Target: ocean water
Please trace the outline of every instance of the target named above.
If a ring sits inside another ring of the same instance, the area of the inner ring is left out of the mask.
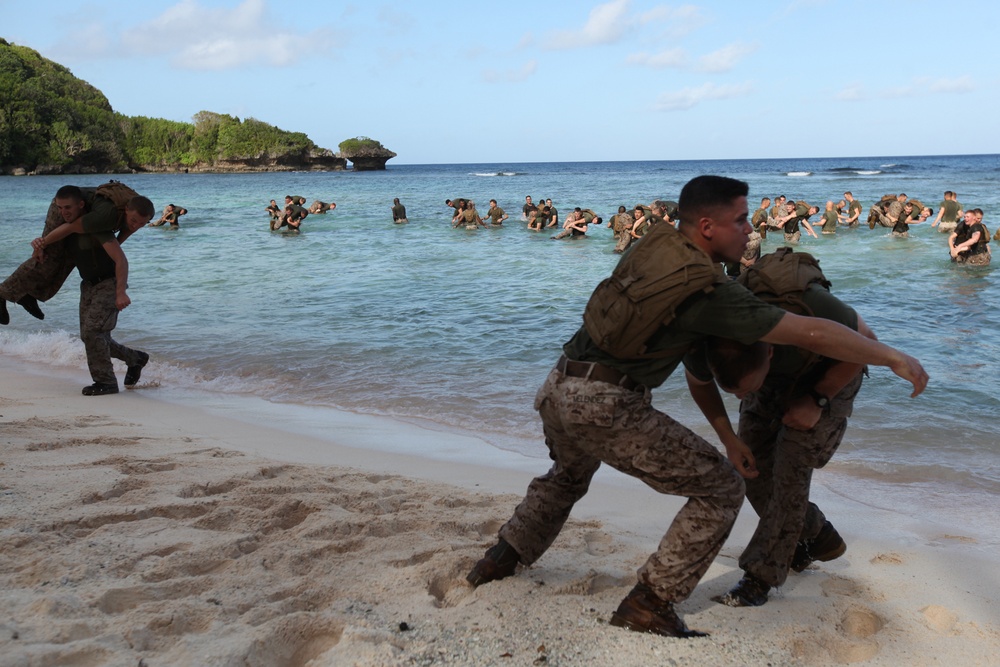
[[[116,339],[152,354],[142,389],[169,397],[185,392],[264,398],[275,406],[305,405],[410,421],[440,431],[474,435],[497,447],[544,459],[539,420],[531,408],[534,393],[578,325],[589,293],[617,262],[610,229],[593,227],[588,239],[556,241],[525,229],[519,218],[525,195],[551,198],[563,218],[574,206],[589,207],[607,217],[618,208],[659,198],[676,199],[681,186],[698,173],[721,174],[749,181],[752,210],[761,197],[781,195],[822,204],[850,189],[866,208],[885,193],[903,192],[936,208],[945,189],[956,191],[965,208],[980,207],[992,232],[1000,220],[1000,155],[766,160],[427,165],[391,166],[385,172],[126,175],[118,177],[153,200],[159,212],[169,202],[188,208],[179,230],[147,227],[127,242],[132,305],[120,318]],[[873,507],[912,508],[913,516],[936,519],[982,537],[984,517],[990,526],[985,544],[1000,544],[996,505],[1000,482],[998,378],[1000,374],[1000,323],[997,268],[958,267],[949,261],[946,238],[927,224],[911,226],[911,239],[894,239],[882,228],[841,229],[835,237],[805,238],[799,247],[818,256],[839,297],[856,308],[882,340],[920,358],[932,378],[925,394],[911,400],[909,386],[883,368],[871,368],[842,448],[818,480]],[[0,352],[16,360],[79,369],[79,385],[89,384],[82,345],[76,337],[78,293],[73,277],[60,294],[43,306],[47,316],[41,323],[11,305],[12,324],[0,330]],[[0,273],[5,275],[27,257],[54,191],[65,182],[97,186],[106,176],[0,178]],[[263,208],[288,193],[338,203],[335,213],[308,217],[298,236],[270,232]],[[512,218],[500,229],[451,229],[445,198],[472,197],[483,211],[494,197]],[[657,406],[714,440],[678,373],[654,393]],[[407,206],[409,225],[393,225],[389,209],[395,196]],[[775,233],[764,242],[765,252],[783,243]]]

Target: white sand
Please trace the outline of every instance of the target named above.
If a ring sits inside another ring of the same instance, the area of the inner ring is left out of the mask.
[[[208,409],[157,400],[170,391],[155,387],[155,363],[138,390],[107,397],[81,397],[85,375],[36,375],[6,359],[0,364],[0,665],[555,665],[1000,665],[1000,554],[988,554],[972,537],[856,503],[817,483],[813,494],[850,544],[846,556],[793,576],[761,609],[732,609],[710,602],[739,578],[736,560],[757,519],[746,507],[729,542],[690,600],[679,608],[690,626],[713,633],[708,639],[679,640],[640,635],[608,626],[607,618],[634,583],[634,572],[654,547],[680,505],[612,472],[602,473],[551,550],[535,565],[512,578],[473,590],[463,580],[545,461],[494,450],[484,443],[403,424],[323,411],[299,412],[285,423],[254,424],[246,403],[222,398]],[[328,438],[308,434],[326,419]],[[405,451],[428,451],[421,459]]]

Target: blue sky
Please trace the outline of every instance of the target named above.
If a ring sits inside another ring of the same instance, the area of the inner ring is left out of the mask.
[[[105,0],[99,2],[0,0],[0,37],[37,50],[100,89],[120,113],[189,121],[200,109],[257,119],[288,130],[305,132],[316,144],[335,150],[341,140],[360,135],[373,137],[400,155],[389,164],[908,155],[1000,153],[1000,132],[995,114],[1000,102],[1000,50],[994,33],[1000,24],[1000,2],[786,0],[673,4],[641,0],[590,2],[345,2],[327,0]]]

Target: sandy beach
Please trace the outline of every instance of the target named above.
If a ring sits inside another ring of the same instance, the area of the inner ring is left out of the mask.
[[[760,609],[731,609],[710,601],[739,578],[736,560],[757,519],[746,505],[729,542],[681,612],[691,627],[712,633],[707,639],[679,640],[640,635],[608,626],[607,621],[680,505],[680,499],[660,496],[612,471],[603,471],[553,547],[539,562],[510,579],[473,590],[463,579],[519,500],[531,476],[545,471],[545,461],[493,449],[484,443],[387,420],[357,420],[346,414],[323,438],[253,419],[227,405],[202,407],[162,400],[152,371],[136,390],[101,398],[80,396],[86,373],[35,370],[3,358],[0,370],[0,665],[27,665],[681,665],[995,665],[1000,654],[1000,554],[986,554],[974,537],[854,502],[817,479],[813,495],[849,542],[846,556],[795,575]],[[412,456],[422,443],[427,443],[428,456]]]

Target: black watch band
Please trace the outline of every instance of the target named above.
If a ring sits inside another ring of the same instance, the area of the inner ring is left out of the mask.
[[[826,396],[818,392],[814,389],[810,389],[808,393],[812,398],[818,407],[824,409],[828,407],[830,403],[830,399]]]

